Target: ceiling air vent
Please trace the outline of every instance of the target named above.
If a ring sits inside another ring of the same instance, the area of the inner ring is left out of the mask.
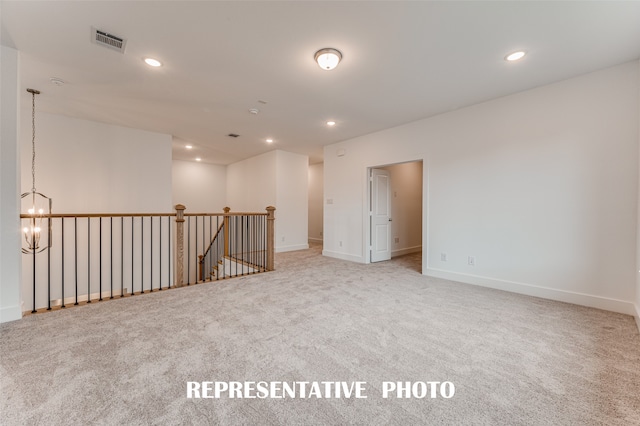
[[[227,135],[230,137],[236,138],[239,137],[239,134],[231,133]]]
[[[92,35],[91,42],[115,50],[123,54],[125,49],[126,44],[126,40],[122,38],[97,29],[94,27],[92,27]]]

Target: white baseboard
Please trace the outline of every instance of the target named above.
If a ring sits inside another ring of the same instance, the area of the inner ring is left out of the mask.
[[[64,305],[70,305],[74,304],[76,300],[74,296],[70,297],[66,297],[64,300]],[[62,305],[62,299],[51,299],[51,306],[53,307]],[[100,297],[100,292],[90,293],[90,300],[98,300]],[[109,299],[111,296],[111,291],[102,291],[102,299]],[[86,294],[78,296],[78,302],[86,302],[88,299]],[[114,289],[113,294],[114,297],[122,295],[119,288],[118,289]],[[129,295],[128,288],[125,287],[123,293],[125,295]]]
[[[428,267],[424,275],[439,278],[506,291],[584,306],[635,316],[638,318],[638,311],[635,305],[630,302],[598,296],[549,288],[528,284],[496,279],[468,274],[457,273],[431,268]]]
[[[637,327],[640,333],[640,306],[636,305],[634,305],[635,309],[635,313],[634,315]]]
[[[22,318],[22,310],[19,304],[18,305],[10,306],[0,308],[0,323],[18,320]]]
[[[421,245],[419,246],[409,247],[407,248],[395,250],[392,251],[391,256],[392,258],[395,257],[404,255],[409,254],[420,252],[422,251],[422,247]]]
[[[365,263],[364,259],[360,256],[357,256],[344,253],[336,252],[328,250],[323,250],[321,255],[325,256],[343,260],[345,260],[358,263]]]
[[[306,244],[301,244],[297,245],[285,246],[275,247],[275,252],[277,253],[293,251],[308,249],[310,245]]]

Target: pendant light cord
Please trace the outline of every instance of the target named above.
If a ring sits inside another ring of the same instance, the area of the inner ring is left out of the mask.
[[[34,193],[36,192],[35,181],[35,159],[36,155],[35,150],[35,94],[35,90],[32,94],[32,192]]]

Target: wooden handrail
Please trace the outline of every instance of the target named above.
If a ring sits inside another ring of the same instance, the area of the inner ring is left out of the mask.
[[[29,214],[20,214],[20,219],[27,218],[77,218],[84,217],[89,218],[112,217],[175,217],[177,213],[75,213],[58,213],[54,214],[44,214],[40,215],[36,214],[35,215]]]
[[[267,213],[255,212],[230,212],[228,213],[184,213],[184,216],[228,216],[226,217],[233,216],[267,216]]]

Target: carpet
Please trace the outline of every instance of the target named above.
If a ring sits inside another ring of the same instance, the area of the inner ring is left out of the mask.
[[[420,253],[366,266],[321,256],[318,245],[308,250],[277,254],[274,272],[162,291],[26,317],[19,321],[0,325],[0,424],[188,425],[193,424],[327,425],[348,424],[385,425],[430,424],[473,425],[640,425],[640,338],[634,319],[630,316],[427,277],[420,274]],[[222,393],[219,398],[187,398],[187,382],[276,382],[364,382],[365,398],[344,397],[266,398],[238,398]],[[451,382],[456,393],[443,397],[439,385],[427,384],[437,390],[435,398],[421,396],[427,382]],[[384,387],[399,382],[417,392],[383,394]]]

